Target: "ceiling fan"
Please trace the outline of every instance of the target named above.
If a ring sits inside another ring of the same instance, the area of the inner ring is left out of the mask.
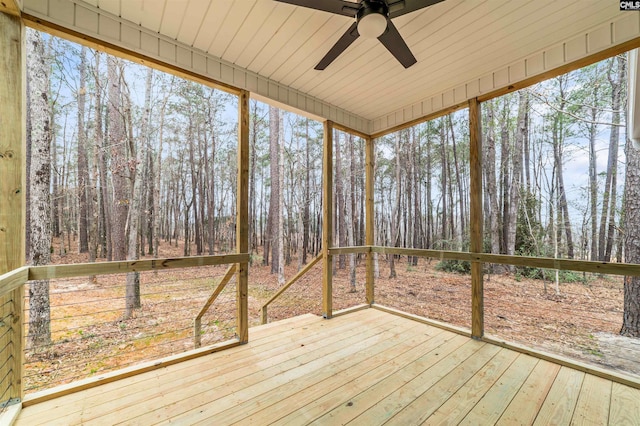
[[[339,0],[275,0],[281,2],[355,18],[355,21],[315,67],[316,70],[323,70],[330,64],[360,36],[367,38],[377,38],[404,67],[408,68],[417,62],[414,56],[391,20],[396,17],[428,7],[443,0],[359,0],[355,1]]]

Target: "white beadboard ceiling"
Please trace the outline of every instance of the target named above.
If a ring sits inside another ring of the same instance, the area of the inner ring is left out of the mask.
[[[165,61],[177,64],[282,103],[338,122],[367,133],[374,133],[553,69],[602,50],[640,37],[640,12],[620,12],[618,0],[447,0],[427,8],[393,19],[394,23],[417,59],[417,64],[405,70],[377,40],[358,39],[323,72],[312,69],[352,23],[350,18],[267,0],[24,0],[23,12]]]

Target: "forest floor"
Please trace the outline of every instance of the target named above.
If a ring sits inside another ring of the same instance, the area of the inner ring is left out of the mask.
[[[44,346],[28,345],[25,355],[25,390],[31,392],[177,353],[194,348],[193,320],[226,271],[226,267],[208,267],[141,273],[141,307],[129,318],[124,319],[125,274],[57,280],[50,282],[52,343]],[[622,276],[571,275],[569,281],[557,285],[537,279],[524,278],[515,273],[485,274],[485,334],[534,348],[640,376],[640,340],[618,336],[622,319],[623,285]],[[376,303],[466,328],[471,324],[471,290],[469,275],[439,271],[437,260],[419,259],[418,265],[409,265],[406,257],[395,260],[397,278],[390,278],[388,261],[381,256],[375,288]],[[307,313],[321,314],[321,261],[268,308],[268,322]],[[205,345],[230,339],[234,336],[236,322],[235,283],[234,278],[202,319],[201,342]],[[364,257],[356,264],[355,288],[349,276],[349,258],[347,254],[343,270],[337,257],[333,287],[334,311],[365,303],[365,280]],[[279,288],[276,275],[256,257],[249,273],[249,313],[251,326],[261,324],[261,307]],[[53,263],[79,263],[88,261],[85,254],[69,253],[62,257],[54,253]],[[182,247],[161,246],[160,257],[182,257]],[[290,278],[298,271],[296,259],[285,267],[285,277]],[[27,299],[25,306],[27,321],[29,303]]]

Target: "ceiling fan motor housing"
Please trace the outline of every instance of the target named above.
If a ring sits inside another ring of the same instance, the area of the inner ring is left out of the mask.
[[[376,38],[382,34],[386,29],[389,12],[388,7],[385,1],[367,0],[363,0],[363,1],[356,15],[356,21],[358,24],[358,30],[361,36],[369,38]]]

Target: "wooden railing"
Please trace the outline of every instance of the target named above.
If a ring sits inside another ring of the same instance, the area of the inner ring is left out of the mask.
[[[460,252],[454,251],[375,246],[354,246],[350,247],[337,247],[331,248],[327,251],[331,256],[349,254],[383,254],[409,256],[414,256],[444,260],[451,260],[466,261],[479,264],[498,264],[559,270],[628,276],[640,276],[640,265],[630,264],[540,257],[524,256],[515,256],[485,253]],[[323,258],[322,253],[300,271],[262,306],[262,323],[267,323],[267,307],[281,296],[286,290],[303,276],[318,262]],[[372,269],[374,264],[367,261],[367,303],[371,304],[375,303],[375,288]],[[484,311],[482,303],[472,302],[472,318],[476,318],[477,326],[482,336]],[[331,294],[323,294],[323,298],[330,298]],[[330,299],[328,305],[332,304]]]
[[[23,267],[0,276],[0,296],[4,296],[23,287],[29,280],[37,280],[135,272],[230,264],[225,274],[194,320],[194,345],[199,347],[201,319],[237,271],[237,263],[248,262],[249,254],[230,254],[226,255],[111,262],[88,264],[41,266],[35,267]],[[372,246],[333,248],[327,251],[332,255],[356,253],[413,256],[445,260],[447,259],[491,264],[499,264],[625,276],[640,276],[640,265],[561,259],[435,250]],[[0,393],[13,388],[21,388],[23,343],[22,332],[23,323],[22,300],[5,305],[0,323]],[[323,259],[322,253],[309,263],[262,306],[262,323],[268,320],[268,307]],[[375,291],[371,286],[371,304],[375,304]],[[249,319],[241,317],[237,319],[240,327],[249,327],[240,323]]]
[[[4,274],[0,276],[0,297],[9,295],[16,290],[23,289],[28,281],[80,277],[160,270],[178,269],[231,264],[225,275],[218,286],[196,318],[197,323],[217,297],[236,270],[237,265],[248,262],[249,254],[229,254],[224,255],[109,262],[23,267]],[[14,300],[3,305],[3,314],[0,320],[0,394],[23,395],[14,402],[19,402],[24,399],[22,366],[24,346],[23,329],[23,300]],[[237,329],[248,328],[248,316],[238,316],[237,321]],[[108,381],[114,380],[115,375],[103,375],[99,378],[95,379],[91,385],[95,385]],[[140,368],[145,371],[167,364],[155,362]],[[238,313],[241,302],[239,297],[236,301]],[[13,401],[4,398],[4,406]],[[40,398],[50,399],[51,395],[44,395]],[[126,375],[132,375],[131,371],[127,371]]]
[[[268,307],[271,303],[277,299],[288,289],[302,277],[316,264],[323,258],[323,254],[321,253],[316,257],[304,267],[293,277],[286,283],[265,303],[263,305],[261,309],[261,318],[262,324],[266,324],[268,321]]]
[[[194,320],[194,348],[201,348],[201,320],[203,316],[209,309],[215,301],[219,295],[225,288],[228,283],[236,272],[236,264],[232,264],[228,269],[218,285],[211,295],[205,303],[197,315]]]
[[[415,256],[443,260],[450,260],[467,261],[472,264],[497,264],[556,270],[625,276],[640,276],[640,264],[633,264],[565,259],[525,256],[518,256],[484,253],[463,252],[442,250],[404,248],[394,247],[371,246],[359,246],[355,247],[330,248],[328,251],[331,256],[343,254],[359,253],[372,254],[383,254],[407,256]],[[484,312],[482,292],[478,293],[473,292],[472,297],[472,335],[477,338],[481,338],[484,333]],[[373,262],[367,262],[367,303],[375,304],[375,287],[373,275]],[[480,274],[476,279],[482,282],[482,267],[471,273]],[[331,297],[330,292],[323,297]]]

